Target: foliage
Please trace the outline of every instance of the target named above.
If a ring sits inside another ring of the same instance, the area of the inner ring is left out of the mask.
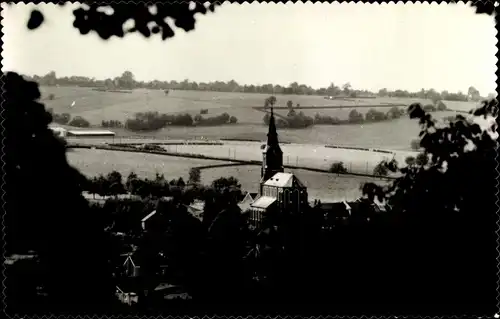
[[[321,114],[317,113],[316,112],[314,120],[314,124],[322,124],[335,125],[343,123],[344,122],[337,117],[333,117],[324,115],[319,115]]]
[[[98,312],[100,305],[109,305],[114,297],[114,287],[107,263],[108,249],[106,236],[98,220],[91,214],[87,203],[81,194],[86,178],[68,164],[64,147],[48,127],[52,117],[37,100],[41,97],[36,83],[26,81],[17,74],[9,72],[4,77],[4,134],[5,168],[4,185],[7,216],[5,217],[7,250],[9,254],[33,251],[38,255],[39,262],[37,266],[42,280],[41,285],[47,296],[43,303],[52,313],[57,310]],[[37,291],[26,291],[37,299]],[[27,309],[17,309],[19,314]],[[24,180],[30,180],[30,183],[20,183]],[[30,200],[25,200],[28,193]],[[87,297],[92,294],[92,301]],[[57,200],[53,200],[56,193]]]
[[[340,161],[332,163],[329,169],[329,172],[332,173],[345,173],[347,172],[347,168],[345,166],[343,162]]]
[[[365,120],[368,122],[377,122],[382,121],[387,119],[386,115],[384,112],[378,111],[374,109],[370,109],[365,115]]]
[[[122,122],[117,120],[113,120],[105,121],[107,120],[102,120],[101,125],[102,127],[107,128],[123,128],[124,126]]]
[[[446,105],[443,101],[439,100],[437,103],[436,107],[437,111],[445,111],[447,110],[447,106]]]
[[[290,99],[289,101],[288,99],[287,104],[288,109],[291,109],[289,110],[293,109],[293,103]]]
[[[229,120],[229,123],[234,124],[235,124],[239,121],[238,120],[235,116],[231,116]]]
[[[77,117],[72,118],[68,124],[68,125],[76,127],[85,128],[91,127],[90,126],[90,122],[80,116],[75,116]]]
[[[208,114],[208,109],[201,109],[200,112],[200,114],[204,115],[202,114]]]
[[[196,184],[200,183],[201,179],[201,170],[198,168],[194,167],[190,169],[189,174],[189,178],[188,183]]]
[[[358,111],[355,109],[354,109],[349,113],[349,117],[348,119],[349,123],[363,123],[364,121],[364,119],[363,114],[362,114]]]

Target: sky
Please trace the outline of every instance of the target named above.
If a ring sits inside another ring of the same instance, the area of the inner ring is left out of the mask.
[[[30,31],[24,26],[34,5],[21,3],[8,6],[2,3],[3,49],[2,71],[14,71],[30,75],[43,75],[54,69],[58,77],[77,75],[104,79],[119,76],[126,70],[132,71],[137,80],[188,80],[202,82],[234,80],[241,84],[274,84],[287,85],[295,81],[315,88],[326,87],[332,82],[339,86],[349,81],[353,88],[377,91],[382,88],[418,91],[422,88],[466,92],[469,86],[477,88],[483,96],[496,90],[496,32],[494,19],[487,15],[476,15],[473,8],[463,4],[371,4],[353,3],[333,4],[308,2],[300,4],[269,4],[265,3],[241,4],[225,3],[213,13],[198,15],[195,30],[188,32],[175,28],[176,37],[162,41],[160,37],[147,39],[135,34],[103,41],[94,32],[82,36],[72,25],[74,4],[61,7],[51,4],[37,5],[45,15],[45,23],[35,31]]]

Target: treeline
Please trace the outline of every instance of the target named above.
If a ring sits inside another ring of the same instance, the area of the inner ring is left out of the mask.
[[[385,88],[382,89],[377,92],[371,92],[367,90],[354,89],[349,82],[337,87],[333,82],[328,87],[314,88],[310,86],[296,82],[291,83],[287,86],[274,84],[252,85],[242,85],[233,80],[226,82],[222,81],[208,82],[199,82],[186,80],[182,81],[161,81],[157,80],[149,81],[136,81],[133,73],[129,71],[125,71],[121,76],[102,80],[81,76],[62,77],[58,78],[54,70],[43,76],[34,75],[33,77],[25,76],[26,78],[37,82],[42,85],[51,86],[59,85],[68,86],[96,87],[108,90],[117,89],[127,89],[142,88],[162,90],[191,90],[225,92],[257,93],[274,94],[311,95],[346,97],[359,97],[382,96],[406,98],[437,99],[455,101],[465,101],[472,100],[477,101],[482,99],[478,90],[471,86],[466,93],[458,92],[455,93],[446,91],[438,92],[432,88],[427,90],[423,89],[417,92],[410,92],[406,90],[397,90],[391,91]],[[488,99],[497,95],[494,93],[489,93]]]
[[[200,114],[193,116],[187,113],[179,114],[164,114],[157,112],[146,112],[144,113],[140,112],[135,114],[135,117],[126,121],[124,127],[129,130],[138,132],[139,131],[154,131],[159,130],[168,126],[212,126],[230,124],[234,124],[238,122],[238,119],[234,116],[232,116],[225,112],[220,115],[209,117],[204,117]]]
[[[305,128],[314,125],[332,125],[353,124],[374,123],[393,119],[397,119],[406,114],[406,109],[395,106],[386,112],[380,111],[372,108],[364,115],[355,109],[351,110],[347,119],[343,119],[326,115],[321,115],[317,112],[314,118],[306,115],[302,112],[297,113],[292,107],[285,118],[276,118],[276,126],[279,128]],[[427,112],[444,111],[448,109],[442,101],[438,101],[435,105],[429,104],[424,106],[424,110]],[[269,124],[270,114],[266,113],[263,118],[263,122],[267,125]]]
[[[133,171],[124,179],[121,173],[117,171],[113,171],[105,175],[101,174],[88,179],[82,184],[82,189],[92,195],[98,195],[102,197],[113,197],[126,194],[137,196],[143,199],[149,198],[156,199],[166,197],[176,197],[186,204],[190,204],[196,199],[201,199],[204,189],[209,188],[219,190],[232,188],[240,192],[237,196],[241,197],[241,185],[237,179],[233,177],[221,177],[215,180],[208,186],[201,184],[201,170],[195,167],[190,169],[187,182],[181,177],[169,180],[162,174],[156,173],[155,178],[141,178]]]
[[[80,116],[76,116],[72,118],[70,114],[68,113],[55,113],[52,108],[47,109],[52,118],[52,122],[63,125],[67,125],[76,127],[85,128],[90,127],[90,122],[88,121],[84,118]]]

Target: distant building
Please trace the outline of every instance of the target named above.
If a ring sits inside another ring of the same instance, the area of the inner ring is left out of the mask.
[[[307,189],[301,181],[293,174],[284,172],[283,161],[283,153],[279,145],[278,137],[273,110],[271,107],[267,144],[261,148],[263,157],[261,171],[261,175],[258,198],[251,203],[249,220],[254,226],[259,227],[266,218],[273,223],[279,223],[288,217],[293,216],[297,216],[308,210],[309,206]]]
[[[108,130],[68,130],[66,134],[67,134],[68,137],[113,137],[117,134],[116,133]]]

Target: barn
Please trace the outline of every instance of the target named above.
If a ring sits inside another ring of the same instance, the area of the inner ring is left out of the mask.
[[[113,137],[117,134],[116,133],[111,131],[105,130],[68,130],[67,132],[67,136],[70,137]]]

